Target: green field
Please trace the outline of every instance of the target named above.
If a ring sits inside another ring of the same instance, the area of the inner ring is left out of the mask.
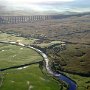
[[[7,44],[0,44],[0,68],[4,68],[17,65],[26,64],[31,62],[38,61],[42,60],[42,58],[38,53],[33,50],[32,49],[19,46]]]
[[[49,76],[48,75],[47,73],[42,73],[40,67],[39,69],[39,65],[31,65],[26,68],[20,69],[20,68],[8,70],[1,72],[0,73],[0,90],[57,90],[62,86],[60,86],[61,84],[56,81],[56,80]],[[35,61],[42,60],[42,58],[38,53],[31,49],[22,47],[21,46],[17,46],[8,44],[0,44],[0,69],[3,68],[9,67],[12,66],[24,64],[29,63]],[[46,72],[45,69],[44,72]]]
[[[1,87],[0,86],[0,90],[58,90],[60,87],[58,82],[52,78],[43,74],[39,68],[38,65],[33,65],[25,69],[19,70],[18,69],[10,70],[7,71],[2,73],[3,77],[4,77],[3,79],[3,83]]]

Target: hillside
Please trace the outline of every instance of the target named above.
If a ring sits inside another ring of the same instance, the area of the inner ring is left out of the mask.
[[[29,23],[24,23],[12,24],[8,24],[0,25],[0,30],[4,32],[5,31],[14,33],[12,32],[16,32],[22,34],[23,36],[34,37],[39,38],[40,36],[45,37],[48,39],[53,40],[57,40],[70,41],[75,42],[86,43],[90,43],[90,39],[89,41],[90,35],[90,15],[86,14],[88,15],[78,16],[72,16],[67,18],[59,19],[48,20],[42,21],[43,20],[39,21],[33,21]]]

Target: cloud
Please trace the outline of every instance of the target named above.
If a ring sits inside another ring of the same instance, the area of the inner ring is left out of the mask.
[[[27,4],[34,4],[45,3],[49,3],[62,2],[71,2],[75,0],[3,0],[9,2],[9,3],[20,4],[24,3]]]
[[[26,10],[31,11],[29,10],[34,11],[32,10],[36,11],[40,11],[44,12],[45,11],[50,11],[48,12],[53,11],[57,12],[70,11],[87,11],[88,10],[89,12],[90,8],[90,0],[0,0],[0,11],[3,10],[1,11],[6,10],[24,10],[25,11]]]
[[[0,0],[0,12],[3,11],[7,10],[6,9],[6,6],[4,1]]]

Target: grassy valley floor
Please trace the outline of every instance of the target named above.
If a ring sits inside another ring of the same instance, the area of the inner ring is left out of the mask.
[[[26,64],[32,62],[38,61],[42,60],[42,58],[38,53],[31,49],[19,46],[7,44],[0,44],[0,69],[3,68],[5,68],[17,65]]]
[[[8,70],[3,72],[0,72],[0,90],[57,90],[61,87],[60,83],[59,83],[51,77],[44,73],[42,73],[39,67],[39,65],[32,65],[30,66],[26,67],[28,68],[22,68],[24,69],[21,68]],[[29,63],[35,61],[42,60],[42,57],[36,52],[31,49],[13,45],[5,44],[0,44],[0,68],[4,68],[12,66],[24,64]]]
[[[6,71],[1,73],[3,77],[2,87],[1,85],[0,90],[59,90],[60,87],[58,82],[51,77],[48,76],[42,73],[41,70],[40,70],[38,65],[31,65],[31,66],[25,69],[19,70],[20,69],[8,70]]]

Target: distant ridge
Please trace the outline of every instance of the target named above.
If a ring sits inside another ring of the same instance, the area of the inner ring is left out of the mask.
[[[2,11],[0,12],[0,16],[25,16],[38,15],[90,15],[90,12],[74,12],[70,11],[58,12],[53,12],[53,10],[49,12],[49,11],[40,12],[36,11],[25,11],[21,10],[17,10],[15,11]]]

